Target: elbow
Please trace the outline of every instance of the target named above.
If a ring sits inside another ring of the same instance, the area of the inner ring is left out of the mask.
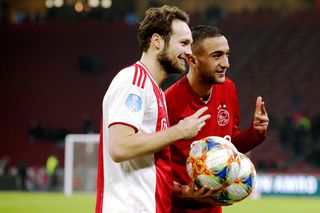
[[[112,160],[116,163],[120,163],[124,161],[124,159],[120,156],[116,156],[110,155]]]
[[[119,163],[124,161],[128,159],[127,158],[123,150],[122,150],[118,147],[111,147],[110,145],[109,153],[110,157],[115,163]]]

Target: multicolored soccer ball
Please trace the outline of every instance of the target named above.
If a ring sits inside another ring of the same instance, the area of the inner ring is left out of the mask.
[[[240,167],[240,158],[238,152],[236,148],[231,142],[224,138],[216,136],[211,136],[192,143],[188,158],[186,162],[187,171],[190,178],[195,181],[195,183],[201,187],[204,186],[211,188],[217,191],[221,190],[225,187],[233,183],[238,176],[239,171]]]
[[[250,159],[244,154],[240,153],[239,152],[240,158],[240,168],[238,176],[232,184],[224,189],[224,190],[216,195],[217,199],[223,202],[229,203],[233,203],[238,202],[248,197],[253,190],[255,185],[256,177],[256,171],[254,166]]]

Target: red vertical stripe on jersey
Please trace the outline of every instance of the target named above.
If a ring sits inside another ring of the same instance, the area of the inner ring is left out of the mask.
[[[132,84],[135,85],[136,83],[136,81],[138,73],[138,68],[139,67],[135,66],[135,71],[134,78]]]
[[[146,72],[143,67],[136,65],[135,66],[135,72],[134,77],[132,83],[132,84],[142,88],[143,89],[145,85],[147,75]]]
[[[146,80],[146,76],[147,76],[145,73],[144,78],[142,82],[141,88],[144,89],[145,84]]]
[[[95,213],[102,213],[103,203],[104,185],[104,174],[103,149],[103,117],[101,122],[100,129],[100,139],[99,143],[98,162],[97,183],[96,200],[96,206]]]
[[[141,87],[141,80],[144,75],[145,77],[145,73],[140,69],[142,68],[137,68],[140,70],[139,75],[140,73],[137,85],[139,87]]]

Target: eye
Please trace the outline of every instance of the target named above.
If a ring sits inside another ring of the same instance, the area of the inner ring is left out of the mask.
[[[190,45],[190,41],[188,40],[183,41],[181,42],[182,46],[186,46]]]
[[[215,54],[211,56],[213,57],[211,58],[217,59],[215,60],[219,59],[220,55]]]

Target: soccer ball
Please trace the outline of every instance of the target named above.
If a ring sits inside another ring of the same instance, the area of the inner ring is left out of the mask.
[[[240,168],[238,176],[232,184],[224,189],[224,190],[216,195],[217,199],[223,202],[229,203],[233,203],[238,202],[244,199],[249,196],[253,189],[255,185],[256,177],[256,171],[254,166],[250,159],[244,154],[240,153],[239,152],[240,158]]]
[[[210,136],[194,142],[191,145],[191,149],[188,158],[186,162],[187,171],[190,178],[195,181],[195,183],[201,187],[204,186],[213,189],[217,192],[227,186],[233,183],[237,177],[240,167],[240,158],[238,152],[236,148],[231,142],[224,138],[216,136]]]

